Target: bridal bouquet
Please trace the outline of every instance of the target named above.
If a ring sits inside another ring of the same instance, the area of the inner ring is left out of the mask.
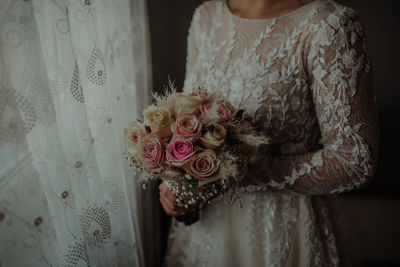
[[[177,197],[177,202],[181,202],[185,207],[194,206],[200,203],[207,203],[210,199],[227,190],[246,176],[248,157],[257,150],[257,147],[268,144],[268,140],[257,132],[248,121],[243,118],[243,110],[236,110],[228,100],[217,94],[201,91],[190,93],[180,93],[173,91],[163,96],[154,95],[155,102],[143,110],[144,121],[136,121],[129,124],[125,131],[126,158],[138,172],[138,179],[146,184],[148,181],[160,179],[167,181],[171,190]]]

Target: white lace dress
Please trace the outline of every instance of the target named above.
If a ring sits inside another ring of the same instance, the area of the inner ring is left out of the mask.
[[[268,156],[257,166],[258,174],[248,178],[251,184],[243,188],[241,195],[243,208],[236,203],[230,204],[227,198],[216,200],[200,213],[200,221],[190,226],[174,221],[170,232],[165,265],[170,266],[338,266],[340,262],[332,221],[326,202],[326,195],[354,189],[365,183],[372,177],[376,165],[378,132],[375,99],[372,86],[371,73],[362,26],[354,11],[329,0],[316,0],[288,14],[277,18],[256,20],[239,18],[231,13],[224,1],[205,2],[195,11],[189,33],[186,80],[184,86],[184,91],[190,91],[199,86],[208,90],[223,93],[237,108],[244,108],[255,124],[273,139],[276,155]]]

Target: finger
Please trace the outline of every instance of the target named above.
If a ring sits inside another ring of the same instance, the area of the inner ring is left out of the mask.
[[[175,214],[175,212],[169,209],[167,205],[166,205],[164,201],[160,201],[166,214],[169,216],[174,216]]]
[[[164,210],[167,214],[169,214],[171,210],[170,209],[166,203],[165,204],[165,200],[160,198],[160,202]]]
[[[174,210],[171,211],[174,213],[173,216],[178,216],[183,215],[188,212],[188,210],[184,208],[180,208],[176,207]]]
[[[177,203],[174,210],[179,212],[183,212],[185,213],[190,212],[195,210],[197,206],[197,204],[180,203]]]
[[[183,207],[184,206],[180,203],[175,202],[171,203],[169,199],[167,199],[163,198],[163,201],[169,210],[170,210],[175,213],[174,214],[173,216],[177,216],[176,213],[178,213],[178,215],[182,215],[188,212],[188,209]]]
[[[174,210],[181,213],[185,213],[195,211],[196,207],[194,206],[188,206],[188,208],[182,207],[177,208]]]
[[[162,200],[170,210],[175,210],[175,208],[174,204],[165,197],[164,196],[160,196],[160,201]]]
[[[174,194],[169,190],[168,186],[164,185],[162,188],[160,184],[160,195],[161,195],[168,199],[172,202],[175,202],[176,200],[176,198]]]
[[[160,184],[159,187],[160,192],[165,192],[167,188],[166,184],[164,182]]]
[[[166,191],[160,191],[160,197],[166,198],[164,199],[168,201],[173,205],[174,209],[175,208],[179,205],[176,204],[178,204],[176,200],[177,200],[177,199],[174,194],[167,189]]]
[[[176,198],[174,194],[170,191],[169,190],[168,188],[165,192],[165,195],[164,196],[170,201],[171,201],[172,204],[173,202],[175,207],[177,203],[176,202]]]
[[[162,198],[161,197],[160,201],[162,205],[164,210],[167,214],[167,215],[172,216],[178,216],[182,213],[174,211],[171,209],[169,207],[166,201]]]
[[[189,212],[190,212],[190,210],[183,208],[181,208],[174,211],[178,213],[181,215],[185,214]]]
[[[161,188],[159,191],[160,196],[165,196],[167,192],[164,188]]]

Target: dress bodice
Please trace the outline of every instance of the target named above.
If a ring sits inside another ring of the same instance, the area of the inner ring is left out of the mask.
[[[197,17],[201,21],[210,20],[207,24],[200,22],[197,26],[193,23],[193,30],[197,47],[196,56],[199,60],[195,61],[190,68],[192,75],[188,75],[185,85],[185,90],[194,84],[211,91],[216,91],[229,98],[236,107],[245,109],[247,113],[271,135],[275,141],[304,141],[312,131],[311,127],[315,126],[315,116],[306,111],[312,110],[312,100],[309,88],[307,73],[304,64],[303,46],[307,37],[307,20],[303,21],[298,25],[297,17],[307,15],[309,21],[314,10],[308,5],[291,13],[278,19],[250,20],[234,16],[224,2],[206,4]],[[319,5],[320,0],[309,4],[314,6]]]

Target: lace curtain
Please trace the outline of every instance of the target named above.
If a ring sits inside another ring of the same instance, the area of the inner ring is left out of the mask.
[[[0,5],[0,238],[0,266],[134,266],[143,265],[143,249],[140,234],[143,211],[139,201],[143,201],[143,195],[135,183],[133,173],[123,160],[123,129],[129,121],[135,120],[145,104],[149,101],[150,71],[145,0],[1,0]]]

